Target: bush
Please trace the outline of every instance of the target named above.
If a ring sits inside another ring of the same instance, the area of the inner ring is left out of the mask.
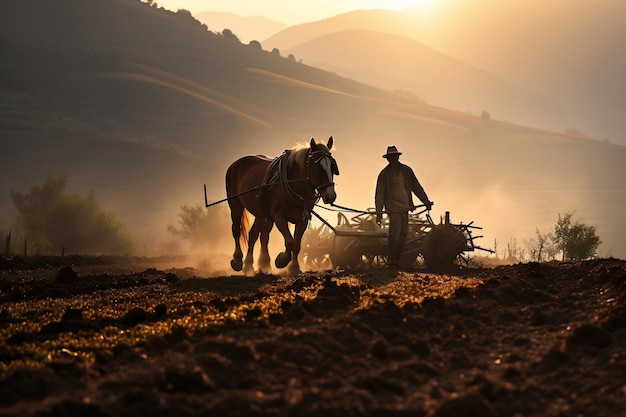
[[[591,225],[588,225],[579,221],[573,223],[572,218],[575,212],[567,212],[562,217],[559,213],[559,217],[554,229],[554,240],[556,244],[563,252],[563,260],[579,260],[588,259],[595,256],[601,241],[597,235],[595,227]]]
[[[541,233],[537,228],[535,238],[526,239],[526,251],[531,261],[538,262],[542,262],[555,259],[559,253],[560,249],[555,242],[553,233]]]
[[[574,212],[569,212],[558,216],[558,220],[551,233],[541,233],[537,228],[536,237],[525,240],[525,248],[523,249],[517,246],[515,240],[507,248],[504,258],[511,260],[529,260],[537,262],[542,262],[556,259],[560,254],[563,260],[582,260],[595,257],[598,248],[601,242],[596,233],[595,227],[578,221],[572,222]]]
[[[249,42],[249,46],[253,48],[258,50],[262,50],[262,46],[260,42],[256,40],[253,40]]]
[[[29,251],[42,254],[60,253],[66,250],[73,253],[112,254],[128,254],[134,252],[134,243],[125,224],[117,219],[116,212],[102,210],[92,190],[86,197],[74,193],[70,194],[66,193],[67,176],[48,176],[42,185],[33,185],[29,192],[22,192],[11,189],[10,196],[18,212],[16,222],[21,233],[28,242]]]
[[[226,28],[222,32],[222,36],[226,39],[240,43],[240,41],[239,39],[231,30]]]

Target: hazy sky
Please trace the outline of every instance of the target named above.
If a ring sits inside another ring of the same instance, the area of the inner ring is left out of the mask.
[[[278,22],[290,25],[314,21],[330,17],[353,10],[374,9],[401,9],[413,7],[432,7],[441,0],[269,0],[263,1],[251,0],[156,0],[158,5],[171,10],[185,9],[194,12],[210,11],[217,12],[228,12],[243,16],[262,16]]]

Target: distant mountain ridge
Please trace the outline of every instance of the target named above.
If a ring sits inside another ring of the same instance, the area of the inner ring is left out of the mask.
[[[555,122],[553,128],[574,128],[595,136],[626,145],[626,119],[621,116],[626,108],[626,82],[621,74],[626,73],[626,56],[623,52],[623,41],[626,37],[626,2],[619,0],[600,0],[596,2],[573,2],[566,0],[543,2],[539,0],[513,0],[504,2],[448,0],[440,3],[436,10],[391,11],[387,10],[366,10],[347,13],[328,19],[290,27],[262,41],[269,48],[277,47],[281,50],[296,50],[297,46],[319,37],[346,30],[361,29],[406,36],[472,66],[483,69],[528,91],[547,97],[572,115],[570,124],[565,125],[567,118]]]
[[[331,18],[291,26],[271,36],[262,42],[269,48],[277,47],[281,49],[290,49],[317,37],[341,31],[361,29],[413,37],[409,35],[420,24],[414,20],[413,16],[400,11],[377,9],[375,10],[358,10],[337,15]]]
[[[210,30],[221,33],[225,29],[229,29],[239,38],[242,43],[248,43],[254,40],[261,41],[288,27],[288,25],[258,16],[240,16],[232,13],[207,11],[205,12],[197,12],[193,13],[194,17],[208,26]]]
[[[416,95],[427,103],[437,106],[480,114],[485,111],[497,118],[537,125],[549,125],[556,117],[559,107],[556,101],[525,90],[492,74],[445,55],[423,44],[400,35],[357,29],[351,29],[321,36],[284,51],[313,66],[336,72],[341,75],[391,91],[405,91]],[[566,116],[559,113],[559,117],[562,122]],[[552,112],[553,118],[544,117]]]

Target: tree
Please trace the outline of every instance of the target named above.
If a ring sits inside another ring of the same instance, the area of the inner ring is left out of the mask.
[[[597,236],[595,226],[589,225],[579,221],[573,222],[572,219],[575,212],[567,212],[562,216],[558,214],[558,220],[554,228],[554,240],[557,246],[563,253],[563,260],[579,260],[588,259],[596,255],[596,252],[602,240]]]
[[[43,254],[60,253],[66,249],[74,253],[127,254],[134,252],[134,243],[125,223],[117,219],[116,212],[102,210],[92,190],[86,197],[74,193],[70,194],[66,193],[67,176],[47,176],[43,184],[33,185],[29,192],[22,192],[11,189],[10,196],[17,210],[16,223],[23,237],[27,240],[30,251]]]
[[[166,229],[175,236],[187,240],[194,246],[201,246],[205,245],[214,246],[223,246],[231,237],[229,233],[231,229],[230,214],[225,206],[217,206],[210,209],[198,204],[194,206],[183,205],[179,214],[178,228],[170,224]]]
[[[538,262],[542,262],[555,259],[559,251],[559,249],[554,241],[554,235],[550,233],[542,233],[536,228],[536,237],[528,239],[526,242],[526,251],[532,261]]]
[[[258,50],[262,50],[262,46],[260,42],[256,40],[253,40],[249,42],[249,46],[253,48]]]
[[[524,249],[518,245],[517,240],[513,237],[508,243],[503,253],[503,259],[510,261],[519,261],[524,259]]]
[[[228,30],[227,28],[222,31],[222,36],[226,39],[228,39],[240,43],[240,41],[238,37],[229,29]]]

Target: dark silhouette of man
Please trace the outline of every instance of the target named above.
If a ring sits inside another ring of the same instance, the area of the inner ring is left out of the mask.
[[[386,154],[382,157],[387,159],[388,164],[378,175],[375,197],[376,221],[380,226],[382,219],[383,210],[385,210],[389,221],[387,265],[393,268],[398,268],[400,259],[408,233],[408,212],[413,211],[416,207],[413,203],[412,192],[418,197],[426,208],[430,210],[433,204],[428,197],[413,171],[410,167],[399,162],[399,157],[402,153],[397,150],[396,146],[388,146]]]

